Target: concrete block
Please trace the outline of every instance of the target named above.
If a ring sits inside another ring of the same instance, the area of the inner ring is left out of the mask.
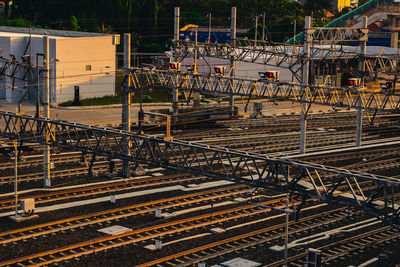
[[[229,267],[257,267],[263,265],[260,263],[256,262],[238,257],[228,261],[221,263],[222,266]]]
[[[217,228],[219,227],[210,229],[210,232],[214,234],[219,234],[225,232],[225,230],[221,228]]]
[[[99,232],[114,236],[117,235],[127,232],[132,231],[132,229],[118,225],[113,225],[115,226],[112,226],[100,229],[97,231]]]

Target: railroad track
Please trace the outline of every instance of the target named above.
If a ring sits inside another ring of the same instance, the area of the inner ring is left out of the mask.
[[[203,215],[191,217],[188,223],[179,220],[132,231],[132,233],[116,237],[99,238],[95,240],[85,242],[50,251],[43,252],[6,262],[0,264],[21,264],[44,265],[92,254],[94,249],[96,252],[139,242],[146,243],[155,238],[162,238],[168,235],[181,235],[185,231],[219,223],[230,223],[231,218],[238,218],[239,214],[224,214],[211,213]],[[241,121],[239,125],[231,122],[225,124],[221,123],[221,128],[215,130],[215,134],[209,134],[206,130],[196,135],[190,133],[185,136],[189,140],[195,139],[197,135],[206,138],[201,142],[212,142],[224,145],[229,144],[233,147],[238,148],[251,149],[265,153],[278,152],[286,152],[298,149],[298,138],[292,142],[288,142],[288,133],[268,142],[264,140],[252,141],[250,137],[267,139],[266,134],[281,130],[299,129],[298,116],[287,116],[286,121],[279,125],[274,125],[278,121],[266,122],[266,118],[258,121]],[[162,200],[132,206],[116,209],[110,213],[97,213],[92,217],[81,216],[53,222],[39,226],[27,227],[21,232],[8,231],[8,234],[0,233],[0,244],[7,244],[30,239],[44,235],[72,229],[83,228],[87,226],[99,223],[119,220],[119,219],[152,212],[157,208],[172,209],[185,205],[198,205],[205,200],[197,196],[187,202],[166,202]],[[309,128],[335,128],[332,124],[342,124],[337,129],[346,129],[341,132],[328,132],[324,135],[319,132],[313,134],[309,133],[307,146],[317,149],[329,139],[336,136],[335,140],[327,144],[324,148],[354,141],[354,123],[347,118],[348,114],[339,115],[340,119],[334,119],[338,114],[326,117],[314,115],[308,124]],[[182,265],[204,261],[208,257],[222,255],[228,251],[235,251],[236,247],[244,250],[261,243],[258,238],[249,236],[251,243],[242,242],[234,237],[232,243],[221,244],[224,249],[219,250],[217,246],[203,252],[199,251],[169,260],[164,261],[163,263]],[[37,203],[47,203],[51,201],[60,201],[86,195],[91,196],[117,190],[131,190],[132,184],[126,188],[122,186],[113,190],[105,187],[101,189],[94,188],[83,191],[68,192],[63,195],[51,194],[44,194],[37,199]],[[398,168],[397,159],[379,159],[372,162],[359,162],[349,167],[361,170],[385,170],[393,168]],[[290,226],[300,235],[304,233],[303,229],[312,231],[319,225],[323,227],[332,223],[341,221],[345,215],[342,208],[340,218],[336,220],[327,213],[326,224],[317,218],[315,224],[311,221],[305,222],[297,229],[295,225]],[[373,128],[364,129],[363,142],[375,142],[382,134],[391,135],[400,129],[377,130]],[[282,236],[282,225],[274,225],[280,227],[273,230],[265,236],[264,240],[280,240]],[[233,194],[241,195],[237,192],[222,193],[220,191],[208,199],[226,199]],[[396,124],[397,116],[392,120],[383,117],[376,120],[383,125],[390,126]],[[259,214],[257,210],[250,210],[240,209],[250,218]],[[227,126],[234,127],[250,128],[244,132],[233,130],[227,134]],[[149,184],[136,184],[140,187],[156,185],[155,179]],[[70,157],[71,162],[78,160],[79,155]],[[86,174],[87,169],[83,167],[80,174]],[[41,164],[40,155],[34,164]],[[390,155],[382,150],[382,157]],[[10,202],[4,206],[10,208],[12,204]],[[246,188],[238,192],[249,192]],[[281,140],[285,140],[285,143],[277,144]],[[317,210],[319,206],[309,207]],[[373,156],[373,151],[366,154]],[[348,159],[355,155],[348,154]],[[281,201],[273,204],[281,205]],[[326,121],[319,122],[322,118]],[[174,136],[179,139],[179,135]],[[327,222],[330,218],[332,222]]]
[[[192,206],[200,204],[209,201],[218,201],[228,199],[232,196],[238,196],[249,192],[248,186],[239,185],[235,185],[229,187],[188,194],[174,197],[147,202],[99,212],[50,222],[0,233],[0,244],[6,244],[57,232],[84,227],[95,224],[117,220],[137,215],[141,215],[151,213],[158,209],[166,211],[179,207],[183,205]]]
[[[400,233],[389,226],[382,226],[376,229],[334,242],[317,248],[322,251],[322,263],[326,265],[331,264],[338,264],[345,259],[350,260],[352,255],[372,247],[376,249],[386,244],[397,242],[400,240]],[[288,258],[288,262],[293,266],[304,266],[307,262],[307,251]],[[278,261],[266,266],[273,267],[283,266],[283,261]]]
[[[233,194],[241,194],[250,192],[248,187],[236,185],[229,189],[219,189],[206,192],[171,198],[164,200],[136,205],[130,207],[117,209],[109,211],[107,217],[105,212],[96,213],[91,216],[82,216],[66,220],[62,220],[32,227],[28,227],[23,229],[0,233],[0,244],[5,244],[52,233],[69,229],[80,228],[89,225],[116,220],[127,217],[152,212],[157,208],[161,208],[165,210],[176,207],[186,206],[195,203],[203,203],[211,199],[215,200],[231,199]],[[247,216],[253,216],[264,213],[266,209],[258,209],[260,206],[248,205],[243,207],[235,208],[225,211],[198,216],[202,220],[198,223],[190,219],[190,225],[191,229],[212,225],[216,223],[220,224],[224,222],[228,222],[232,220],[241,219]],[[269,205],[283,202],[285,198],[279,198],[263,203]],[[171,204],[171,201],[183,200],[184,198],[185,202],[175,203]],[[161,226],[164,232],[165,224],[156,226],[158,230]],[[150,239],[134,239],[138,242],[142,242]],[[207,198],[199,198],[198,196],[206,194]],[[320,204],[310,208],[317,208],[321,206]],[[255,211],[248,211],[249,207],[251,209],[255,208]],[[256,220],[247,224],[258,223]],[[157,238],[164,236],[164,234],[157,236]],[[232,210],[234,215],[229,215]],[[122,211],[128,211],[128,213],[122,213]],[[160,205],[167,202],[167,205]],[[114,245],[117,241],[112,241]],[[323,207],[327,204],[322,204]],[[209,219],[202,221],[205,218]],[[98,251],[97,246],[95,251]],[[137,210],[139,206],[141,209]],[[172,234],[170,231],[168,234]]]
[[[248,249],[259,245],[265,246],[269,244],[274,244],[278,240],[282,240],[285,234],[284,231],[285,224],[279,224],[268,227],[242,234],[190,249],[155,260],[138,265],[138,267],[151,266],[192,266],[197,263],[204,262],[217,258],[221,259],[222,256],[230,253],[239,251],[245,255],[249,253]],[[303,235],[309,231],[318,227],[322,227],[342,221],[346,218],[345,208],[335,209],[336,210],[327,211],[301,218],[297,223],[293,221],[289,223],[290,231],[290,235]],[[305,209],[313,209],[321,206],[313,206]],[[283,217],[284,213],[276,216]]]
[[[70,200],[78,198],[85,198],[112,193],[115,193],[128,190],[144,188],[151,189],[149,188],[165,185],[169,185],[177,183],[184,183],[193,182],[206,179],[205,177],[193,176],[186,174],[178,174],[176,175],[170,175],[158,177],[151,177],[134,180],[96,185],[87,187],[63,190],[65,189],[60,188],[60,191],[47,193],[38,195],[20,195],[20,199],[29,198],[34,198],[36,206],[40,206],[42,204],[65,200]],[[0,200],[0,210],[11,210],[15,207],[13,198]]]
[[[300,130],[299,121],[299,116],[286,118],[284,117],[268,118],[245,120],[234,120],[218,122],[217,127],[212,132],[208,131],[190,130],[183,133],[175,133],[176,138],[191,141],[207,138],[213,138],[235,136],[250,136],[256,134],[261,134],[277,132],[298,131]],[[323,117],[314,117],[308,120],[307,126],[308,130],[312,130],[322,128],[342,130],[346,129],[354,129],[355,122],[355,118],[349,118],[345,116],[340,120],[334,117],[330,118]],[[375,120],[376,124],[380,125],[380,128],[398,125],[397,119],[381,117],[383,118]],[[376,127],[366,126],[363,131],[367,132],[370,131],[377,131]],[[364,125],[368,125],[368,121],[364,119]]]
[[[265,250],[265,246],[270,246],[275,245],[278,241],[283,242],[285,224],[280,224],[268,228],[255,231],[232,237],[209,244],[191,249],[143,264],[138,266],[192,266],[198,263],[217,258],[221,259],[222,256],[234,252],[238,255],[245,255],[249,253],[248,249],[261,245]],[[309,231],[320,229],[326,230],[326,226],[335,223],[348,217],[346,208],[339,208],[332,211],[325,212],[300,219],[299,222],[290,222],[290,235],[296,237],[309,235]],[[352,216],[362,214],[362,211],[354,211]],[[282,266],[283,261],[279,261],[273,266]],[[298,265],[292,266],[304,266],[304,261]],[[315,208],[317,206],[312,206],[303,210]],[[397,232],[389,227],[385,227],[393,232]],[[346,249],[342,249],[341,252],[344,253]],[[336,255],[336,258],[341,257],[341,255]],[[284,213],[278,216],[283,217]],[[306,257],[306,253],[301,255]],[[336,215],[339,214],[340,220]],[[348,224],[347,220],[345,223]],[[400,237],[398,236],[396,240]]]
[[[87,166],[83,167],[76,167],[67,169],[57,170],[52,170],[52,178],[61,178],[80,175],[87,175]],[[38,172],[40,173],[36,173],[18,174],[18,182],[27,182],[41,180],[43,179],[43,172]],[[107,161],[98,161],[93,164],[93,172],[105,172],[108,170],[109,162]],[[14,182],[15,177],[13,175],[11,176],[0,177],[0,185],[9,184],[15,183]]]
[[[3,262],[0,262],[0,265],[5,266],[17,264],[40,266],[51,264],[57,262],[79,257],[113,248],[150,240],[168,235],[184,233],[192,230],[226,222],[251,217],[265,213],[265,209],[255,205],[246,205],[243,206],[192,217],[182,219],[170,222],[163,223],[131,231],[114,236],[102,237],[92,240],[48,251]],[[263,202],[261,204],[283,207],[283,202],[286,198],[279,198]]]

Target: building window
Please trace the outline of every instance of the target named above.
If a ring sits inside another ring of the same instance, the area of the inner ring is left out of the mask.
[[[86,65],[86,71],[91,71],[91,65]]]

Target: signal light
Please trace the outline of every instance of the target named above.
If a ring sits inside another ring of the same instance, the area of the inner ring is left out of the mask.
[[[382,89],[391,89],[393,87],[393,83],[388,81],[389,82],[384,83],[380,83],[381,90]]]
[[[198,69],[198,65],[197,63],[197,68],[196,68],[195,68],[195,64],[190,64],[192,65],[185,66],[187,67],[187,70],[189,73],[193,73],[197,70],[196,69]]]
[[[180,67],[181,63],[175,62],[170,62],[169,65],[169,70],[172,71],[179,71],[180,69]]]
[[[268,70],[265,72],[259,72],[259,75],[261,79],[265,79],[278,80],[279,78],[279,76],[280,72],[278,71],[272,71]]]
[[[360,85],[360,79],[358,78],[349,78],[348,81],[348,86],[352,87],[356,87]]]
[[[215,73],[221,75],[225,74],[224,73],[225,67],[221,66],[215,66],[214,69]]]

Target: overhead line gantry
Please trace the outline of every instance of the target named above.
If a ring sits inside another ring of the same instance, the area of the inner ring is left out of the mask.
[[[125,92],[134,92],[144,88],[156,87],[183,90],[190,92],[198,92],[209,95],[229,95],[240,96],[248,98],[259,98],[271,100],[284,101],[312,104],[317,104],[341,108],[359,108],[359,100],[362,103],[361,108],[368,111],[400,112],[400,94],[389,91],[374,92],[357,88],[346,88],[312,85],[271,80],[267,79],[256,79],[233,77],[209,74],[194,74],[171,71],[140,69],[132,69],[127,71],[124,84]],[[129,86],[127,86],[129,78]]]
[[[397,195],[400,191],[400,183],[399,179],[333,167],[319,164],[303,162],[289,159],[275,158],[264,155],[177,140],[167,141],[162,138],[148,135],[140,135],[121,130],[99,127],[44,118],[36,118],[29,116],[0,111],[0,136],[31,143],[38,143],[55,147],[130,161],[157,167],[162,167],[184,172],[247,184],[254,187],[271,189],[303,197],[303,203],[309,198],[358,208],[364,210],[396,228],[400,228],[400,205]],[[371,182],[372,189],[363,189],[360,182]]]

